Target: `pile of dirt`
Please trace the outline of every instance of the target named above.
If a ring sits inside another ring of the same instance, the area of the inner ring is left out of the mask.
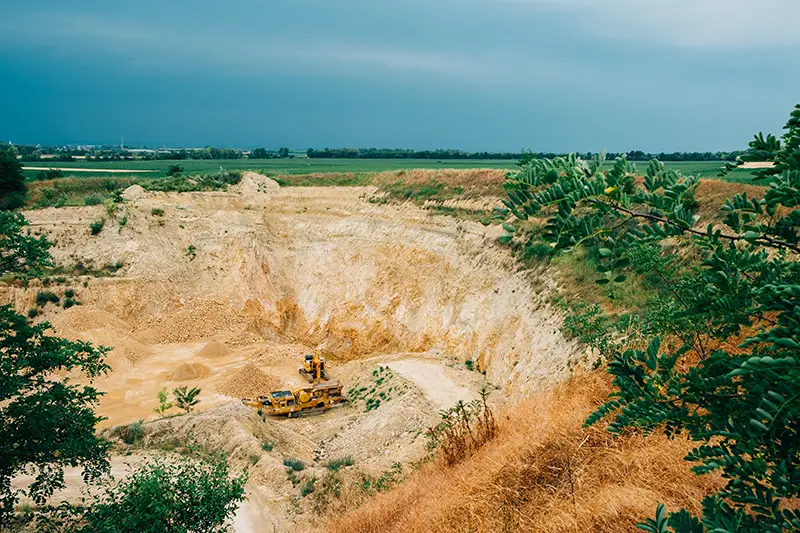
[[[248,365],[233,373],[217,385],[217,391],[222,394],[236,398],[254,398],[280,388],[281,384],[278,379],[265,373],[253,364]]]
[[[168,379],[171,381],[187,381],[204,378],[210,374],[210,369],[206,366],[200,363],[184,363],[178,367],[169,375]]]
[[[125,200],[131,201],[142,197],[146,192],[144,188],[137,184],[134,184],[127,188],[123,191],[122,196]]]
[[[198,356],[207,358],[212,359],[224,357],[230,353],[230,349],[224,344],[220,342],[216,341],[211,341],[205,345],[202,349],[197,352]]]
[[[196,300],[180,309],[169,314],[151,318],[137,333],[136,338],[141,341],[145,336],[139,336],[139,332],[146,332],[146,339],[152,343],[173,343],[195,341],[241,329],[244,324],[238,312],[225,303],[213,300]]]

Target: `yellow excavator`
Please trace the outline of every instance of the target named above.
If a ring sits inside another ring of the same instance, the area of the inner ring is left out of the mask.
[[[286,415],[290,417],[297,416],[304,411],[320,410],[324,411],[340,403],[346,402],[347,398],[342,395],[343,385],[339,380],[317,383],[308,387],[297,389],[293,391],[285,390],[271,392],[254,400],[247,398],[241,400],[244,404],[272,415]]]
[[[323,380],[327,380],[328,376],[325,367],[326,360],[316,355],[306,355],[304,360],[303,367],[299,369],[299,373],[305,377],[310,383],[318,383]]]

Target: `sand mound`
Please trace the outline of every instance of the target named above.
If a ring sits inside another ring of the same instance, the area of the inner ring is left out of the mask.
[[[131,329],[126,323],[107,312],[102,310],[76,306],[58,314],[52,319],[52,324],[58,333],[66,335],[70,332],[83,332],[100,328],[111,327],[120,331],[125,331]]]
[[[241,398],[248,397],[253,398],[279,388],[281,385],[278,379],[263,372],[254,365],[250,364],[230,375],[217,385],[217,391],[225,395],[237,398]]]
[[[152,318],[135,333],[134,337],[141,342],[145,341],[153,344],[187,342],[195,341],[241,329],[244,323],[236,310],[224,303],[213,300],[197,300],[174,312]]]
[[[218,358],[226,356],[230,353],[230,349],[224,344],[220,342],[216,341],[211,341],[204,346],[197,354],[198,356],[208,358]]]
[[[187,381],[196,379],[200,379],[209,375],[211,370],[206,366],[200,363],[184,363],[178,367],[169,375],[168,379],[171,381]]]
[[[139,185],[134,184],[124,190],[122,194],[123,198],[128,201],[135,200],[142,197],[146,192],[144,188]]]
[[[240,181],[230,189],[233,191],[240,194],[247,195],[262,192],[271,189],[278,189],[280,186],[276,181],[265,176],[251,171],[244,172]]]

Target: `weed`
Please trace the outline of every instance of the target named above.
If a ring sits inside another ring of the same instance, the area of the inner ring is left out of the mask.
[[[301,485],[300,490],[300,496],[304,497],[314,492],[314,487],[316,479],[312,478],[307,480]]]
[[[97,195],[89,195],[84,198],[84,205],[87,206],[93,206],[101,204],[103,202],[103,198],[101,196]]]
[[[117,426],[114,430],[114,434],[118,435],[125,444],[132,445],[136,444],[144,436],[144,421],[140,419],[126,426]]]
[[[63,276],[59,276],[54,278],[55,283],[61,284],[66,283],[67,279]]]
[[[262,449],[265,451],[269,452],[273,450],[274,448],[274,444],[273,442],[264,440],[261,444]]]
[[[159,405],[153,410],[162,417],[164,416],[165,412],[172,408],[173,404],[167,401],[168,398],[166,386],[158,392],[158,397]]]
[[[99,234],[102,230],[104,226],[105,222],[105,219],[101,219],[90,223],[90,225],[91,235],[95,235]]]
[[[151,210],[151,215],[154,216],[159,216],[159,217],[164,215],[164,210],[160,208],[154,208],[152,209]]]
[[[68,309],[77,304],[77,302],[71,298],[65,298],[63,302],[63,307],[64,309]]]
[[[347,466],[352,466],[354,463],[352,456],[346,456],[341,458],[329,460],[326,464],[326,467],[330,470],[334,472],[338,472],[342,467]]]
[[[297,472],[301,471],[305,469],[305,464],[301,460],[295,459],[291,459],[287,458],[283,460],[284,467],[285,465],[289,470]]]
[[[196,250],[195,246],[190,244],[185,250],[184,252],[187,257],[189,257],[190,261],[195,259],[196,257]]]
[[[126,212],[122,217],[118,219],[118,231],[121,232],[122,228],[127,224],[128,220],[128,215]]]
[[[465,366],[468,371],[473,371],[474,369],[474,361],[473,361],[470,359],[469,359],[465,361]]]
[[[259,454],[250,454],[249,458],[252,465],[254,465],[258,463],[261,457]]]
[[[36,308],[32,308],[28,310],[27,314],[28,318],[32,319],[38,316],[39,314],[39,310]]]
[[[73,289],[67,289],[66,291],[65,289],[64,296],[67,298],[74,298],[75,294]]]

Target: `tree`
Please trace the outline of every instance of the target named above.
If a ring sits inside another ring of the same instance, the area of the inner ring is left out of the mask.
[[[177,165],[171,165],[166,172],[167,176],[177,176],[181,174],[184,170],[184,168],[180,165],[175,164]]]
[[[188,389],[186,385],[173,389],[173,393],[178,407],[188,413],[190,413],[199,402],[198,396],[201,391],[199,388],[195,387]]]
[[[158,414],[163,417],[166,411],[172,408],[173,404],[167,401],[168,400],[167,389],[163,387],[157,394],[159,405],[153,410]]]
[[[251,153],[249,157],[251,159],[267,159],[269,158],[269,154],[267,153],[266,149],[262,148],[255,148]]]
[[[26,494],[38,502],[42,502],[57,489],[63,487],[63,466],[83,466],[86,479],[98,478],[107,468],[107,444],[95,435],[94,427],[101,419],[92,411],[101,393],[89,386],[74,385],[66,375],[80,371],[92,379],[106,372],[108,368],[104,362],[105,348],[97,348],[86,342],[70,341],[47,334],[50,328],[48,323],[33,325],[9,305],[0,307],[0,430],[0,519],[11,512],[20,494]],[[35,275],[52,262],[45,237],[36,238],[23,235],[21,230],[27,223],[20,213],[0,213],[0,274]],[[28,490],[11,489],[10,480],[22,470],[35,472],[35,480]]]
[[[279,158],[288,158],[290,154],[290,153],[289,149],[285,147],[281,147],[280,149],[279,147],[278,154]]]
[[[50,244],[44,236],[36,237],[24,234],[22,229],[30,224],[20,213],[6,212],[0,211],[0,274],[13,274],[22,277],[41,274],[42,267],[53,266],[49,250]]]
[[[84,533],[109,533],[126,532],[149,533],[209,533],[226,531],[239,503],[244,500],[244,488],[247,478],[246,474],[231,478],[227,463],[223,455],[209,459],[199,460],[185,457],[165,459],[156,459],[141,467],[128,478],[117,485],[107,488],[104,496],[90,508],[83,518],[86,524],[80,531]]]
[[[502,242],[515,243],[515,235],[531,216],[548,216],[545,237],[556,251],[569,252],[579,247],[588,247],[597,259],[598,284],[625,283],[627,271],[648,262],[657,267],[673,265],[658,244],[667,238],[689,249],[700,261],[673,270],[678,276],[655,285],[660,289],[651,309],[641,317],[645,337],[640,346],[619,343],[609,348],[608,369],[618,390],[587,420],[587,425],[609,420],[608,429],[616,434],[634,428],[647,433],[661,430],[670,437],[683,432],[699,445],[686,457],[697,474],[719,471],[728,482],[720,491],[704,499],[702,521],[683,510],[669,514],[660,506],[656,518],[638,526],[650,532],[776,532],[800,529],[800,513],[791,502],[800,495],[800,306],[800,163],[797,140],[800,136],[800,107],[793,110],[782,145],[770,141],[770,155],[778,163],[763,198],[749,198],[745,192],[725,200],[723,226],[696,227],[700,218],[683,205],[699,182],[651,161],[641,187],[633,188],[633,168],[624,157],[616,159],[611,170],[601,171],[602,156],[586,162],[574,156],[549,160],[533,159],[507,180],[505,207],[496,209],[494,219],[504,221]],[[723,340],[739,338],[738,349],[723,348]]]
[[[0,210],[11,210],[22,206],[27,192],[27,188],[22,170],[22,166],[17,157],[17,151],[12,147],[8,149],[0,151]]]

